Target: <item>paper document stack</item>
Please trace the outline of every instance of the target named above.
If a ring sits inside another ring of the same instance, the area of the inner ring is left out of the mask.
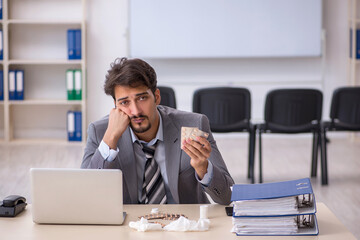
[[[233,227],[232,231],[239,235],[318,235],[318,228],[315,214],[316,212],[316,204],[310,180],[309,178],[292,181],[260,184],[252,184],[234,185],[232,193],[233,209]]]

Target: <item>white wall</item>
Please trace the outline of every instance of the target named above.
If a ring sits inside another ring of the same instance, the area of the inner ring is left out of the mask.
[[[252,94],[252,104],[253,118],[258,120],[262,119],[263,111],[263,103],[266,92],[270,89],[280,87],[313,87],[322,89],[324,93],[324,119],[328,118],[329,106],[333,89],[339,86],[348,84],[347,75],[348,46],[347,9],[347,2],[342,0],[324,0],[323,7],[323,25],[326,30],[326,69],[323,82],[322,77],[322,58],[276,58],[219,59],[209,59],[157,60],[145,59],[156,69],[158,76],[158,84],[171,86],[175,89],[179,109],[191,111],[192,94],[196,88],[211,86],[241,86],[249,88]],[[128,17],[128,5],[127,0],[88,0],[87,45],[87,56],[88,66],[87,75],[88,87],[87,91],[88,103],[88,122],[95,121],[108,113],[113,105],[112,98],[103,93],[103,85],[106,73],[115,57],[127,56],[127,44],[126,37]]]
[[[106,95],[103,90],[103,86],[107,70],[110,68],[110,64],[115,58],[125,56],[127,51],[126,33],[127,21],[127,0],[88,0],[87,17],[87,96],[88,114],[87,119],[89,123],[94,121],[109,113],[111,108],[113,107],[113,101],[111,97]]]

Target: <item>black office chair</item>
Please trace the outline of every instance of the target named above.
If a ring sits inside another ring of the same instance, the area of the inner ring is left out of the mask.
[[[176,99],[174,90],[170,87],[160,86],[156,87],[160,90],[161,100],[160,105],[163,105],[171,107],[176,109]]]
[[[323,157],[321,160],[322,171],[323,169],[325,174],[322,174],[322,184],[328,184],[327,165],[327,151],[326,132],[329,131],[360,131],[360,87],[342,87],[337,89],[333,93],[330,112],[330,121],[323,121],[322,126],[322,146]],[[314,170],[314,175],[316,175],[316,166]]]
[[[205,88],[195,91],[193,99],[193,111],[199,113],[205,114],[208,118],[210,123],[211,131],[220,133],[237,132],[249,132],[249,145],[248,168],[248,177],[254,184],[254,166],[255,144],[255,126],[250,122],[251,114],[251,96],[249,90],[242,88],[220,87],[213,88]]]
[[[262,171],[262,142],[261,133],[282,133],[287,134],[306,133],[310,132],[313,133],[313,140],[312,159],[313,163],[317,161],[318,150],[321,142],[320,132],[321,134],[321,120],[323,95],[319,90],[311,89],[278,89],[269,92],[266,97],[265,106],[265,122],[257,125],[259,136],[259,178],[260,184],[263,180]]]

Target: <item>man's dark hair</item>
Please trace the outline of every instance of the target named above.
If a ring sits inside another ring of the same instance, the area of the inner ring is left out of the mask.
[[[149,64],[144,61],[140,59],[129,59],[125,58],[118,58],[111,64],[111,68],[109,69],[105,79],[104,90],[107,95],[111,95],[115,101],[115,94],[114,90],[117,85],[130,87],[135,88],[143,85],[148,87],[154,94],[157,88],[157,77],[155,72],[153,68]]]

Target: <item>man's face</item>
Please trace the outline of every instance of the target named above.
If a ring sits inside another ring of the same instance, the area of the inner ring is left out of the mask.
[[[115,103],[116,107],[124,112],[129,116],[130,120],[130,125],[132,129],[135,133],[140,134],[148,132],[148,131],[152,133],[157,131],[158,123],[159,119],[156,106],[160,103],[160,93],[157,89],[154,96],[150,89],[145,86],[141,86],[134,88],[129,87],[125,86],[115,86]]]

